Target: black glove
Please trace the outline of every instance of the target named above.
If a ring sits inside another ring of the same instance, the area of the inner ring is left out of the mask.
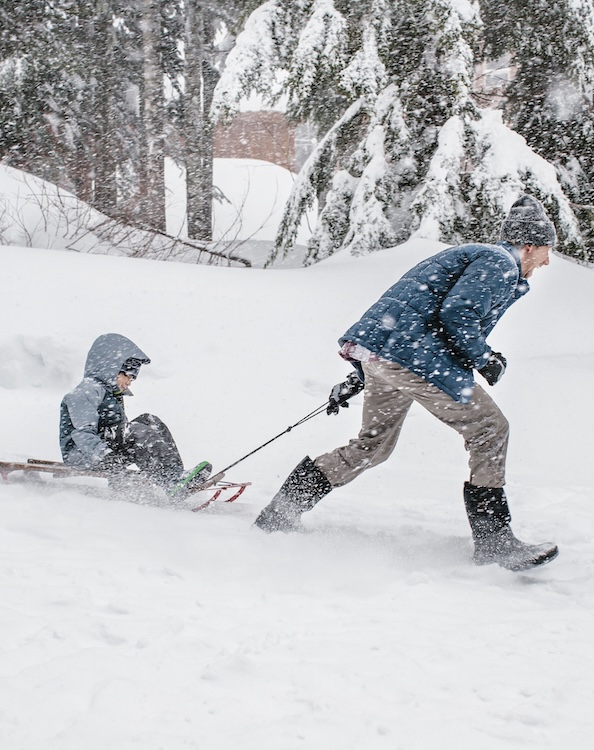
[[[348,400],[352,397],[360,392],[364,388],[364,384],[355,372],[351,372],[345,381],[334,386],[331,391],[329,398],[329,403],[326,411],[328,415],[339,413],[339,407],[348,407]]]
[[[484,377],[488,384],[492,386],[499,381],[505,372],[507,364],[506,358],[500,353],[493,351],[491,351],[487,364],[477,371]]]

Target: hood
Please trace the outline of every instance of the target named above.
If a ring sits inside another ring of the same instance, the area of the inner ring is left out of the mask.
[[[110,333],[99,336],[94,342],[88,353],[83,376],[94,378],[111,387],[115,387],[117,376],[124,362],[130,358],[136,358],[144,364],[149,364],[150,360],[144,352],[135,344],[131,340],[120,334],[114,333]]]

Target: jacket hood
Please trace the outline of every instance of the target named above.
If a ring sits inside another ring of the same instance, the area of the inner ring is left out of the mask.
[[[94,378],[111,387],[115,387],[118,374],[121,370],[122,366],[127,359],[132,358],[138,359],[144,364],[149,364],[151,360],[137,345],[123,335],[115,333],[108,333],[98,337],[91,346],[85,363],[84,376]]]

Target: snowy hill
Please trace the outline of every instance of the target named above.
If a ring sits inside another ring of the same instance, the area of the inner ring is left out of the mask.
[[[122,228],[72,194],[28,173],[0,164],[0,243],[4,245],[23,245],[36,248],[66,249],[78,252],[139,257],[164,258],[194,263],[197,253],[180,244],[173,246],[162,237]],[[272,249],[285,204],[293,185],[294,174],[269,162],[251,159],[214,159],[214,186],[217,199],[213,203],[213,241],[208,247],[217,252],[231,253],[248,260],[257,268],[264,265]],[[171,238],[187,239],[185,185],[185,172],[170,159],[165,160],[167,232]],[[274,266],[300,266],[315,217],[315,206],[304,219],[296,240],[296,246],[287,258],[276,259]]]
[[[461,493],[467,458],[459,437],[419,409],[413,408],[393,459],[329,496],[303,520],[312,534],[265,536],[250,525],[297,461],[348,441],[358,430],[361,396],[337,417],[318,416],[240,464],[227,477],[254,483],[234,505],[217,504],[198,514],[136,504],[56,482],[28,483],[16,476],[0,486],[1,605],[0,738],[8,750],[221,750],[240,746],[244,750],[397,750],[514,750],[522,748],[590,750],[594,728],[592,671],[594,486],[592,471],[593,271],[556,257],[532,279],[532,292],[506,314],[489,341],[509,359],[508,373],[492,392],[512,424],[507,490],[518,536],[528,541],[554,540],[561,547],[558,560],[528,576],[474,566]],[[183,265],[53,250],[1,247],[0,448],[1,458],[58,458],[57,420],[60,397],[80,380],[87,349],[98,334],[114,330],[130,337],[151,356],[126,406],[130,417],[150,410],[171,427],[187,466],[207,457],[217,469],[229,465],[319,406],[349,370],[337,355],[336,338],[410,265],[439,247],[420,241],[360,259],[335,257],[312,268],[268,271]]]

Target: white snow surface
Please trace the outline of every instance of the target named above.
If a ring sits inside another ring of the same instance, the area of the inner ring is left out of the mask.
[[[99,482],[42,478],[30,482],[17,474],[0,483],[0,739],[5,750],[410,750],[591,749],[594,732],[593,628],[594,624],[594,481],[592,473],[593,271],[556,256],[534,275],[531,293],[510,308],[489,339],[509,360],[508,372],[491,392],[512,423],[507,490],[516,534],[527,541],[559,543],[559,559],[525,575],[472,564],[470,535],[461,497],[467,460],[460,437],[414,406],[392,459],[328,496],[303,520],[309,534],[264,534],[251,524],[301,457],[333,449],[358,433],[361,395],[336,417],[320,414],[228,471],[227,479],[253,482],[234,504],[217,503],[198,513],[111,496]],[[349,372],[337,353],[336,339],[405,269],[442,246],[418,238],[402,246],[357,259],[340,255],[307,269],[271,270],[220,268],[41,249],[1,246],[0,410],[2,459],[59,458],[57,431],[60,399],[80,380],[87,350],[97,335],[113,331],[128,336],[153,358],[133,386],[135,396],[126,401],[129,418],[149,410],[171,427],[187,466],[205,458],[222,470],[325,402],[330,388]]]

